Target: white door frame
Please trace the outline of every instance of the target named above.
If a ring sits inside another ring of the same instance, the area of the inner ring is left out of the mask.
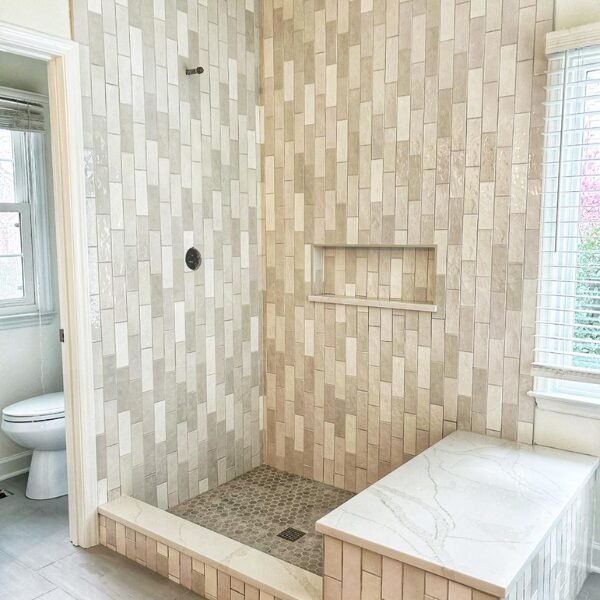
[[[69,498],[69,520],[71,541],[77,546],[88,547],[98,544],[97,511],[98,506],[93,373],[93,362],[88,285],[88,257],[81,93],[78,44],[72,41],[0,22],[0,50],[47,62],[52,149],[52,156],[61,324],[65,331],[65,342],[62,350],[64,379]]]

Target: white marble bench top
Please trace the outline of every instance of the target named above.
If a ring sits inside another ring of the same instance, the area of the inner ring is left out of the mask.
[[[479,589],[501,598],[572,499],[595,473],[598,463],[596,458],[568,452],[510,442],[466,432],[457,432],[450,435],[333,511],[317,522],[317,531]]]

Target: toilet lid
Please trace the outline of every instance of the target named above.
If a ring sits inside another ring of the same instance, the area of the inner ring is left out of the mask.
[[[64,415],[64,392],[59,392],[41,395],[17,402],[3,409],[2,413],[4,417],[20,419],[28,418],[31,419],[56,418]]]

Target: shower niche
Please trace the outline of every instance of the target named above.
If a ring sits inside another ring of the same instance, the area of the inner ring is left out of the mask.
[[[436,260],[436,247],[427,245],[312,245],[312,275],[309,301],[325,303],[434,312],[438,309],[435,303]]]

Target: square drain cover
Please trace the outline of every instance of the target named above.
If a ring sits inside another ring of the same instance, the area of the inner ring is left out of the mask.
[[[278,534],[278,537],[282,538],[289,541],[294,542],[298,540],[305,535],[305,532],[290,527]]]

